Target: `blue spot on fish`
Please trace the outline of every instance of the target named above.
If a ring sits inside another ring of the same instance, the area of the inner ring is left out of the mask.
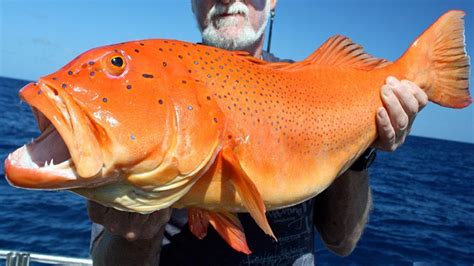
[[[131,134],[130,137],[131,140],[136,140],[136,136],[133,134]]]

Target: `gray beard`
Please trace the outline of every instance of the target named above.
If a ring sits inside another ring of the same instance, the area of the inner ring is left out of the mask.
[[[209,45],[228,50],[246,50],[250,48],[258,42],[264,33],[270,14],[270,6],[268,2],[263,12],[265,17],[263,23],[260,28],[256,31],[255,31],[248,20],[246,24],[237,38],[227,38],[227,36],[220,34],[218,29],[214,25],[212,22],[201,32],[203,41],[203,43]],[[223,25],[216,25],[220,28],[225,27],[225,24],[232,24],[225,20],[217,23]]]

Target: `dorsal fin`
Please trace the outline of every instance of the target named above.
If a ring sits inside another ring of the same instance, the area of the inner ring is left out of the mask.
[[[255,57],[249,54],[248,52],[244,51],[235,51],[231,52],[234,57],[234,55],[240,58],[248,61],[255,64],[262,65],[268,64],[267,62],[261,59]]]
[[[333,66],[338,66],[366,70],[370,70],[383,67],[391,63],[384,59],[376,58],[364,52],[363,48],[347,37],[340,35],[335,35],[329,39],[319,48],[312,54],[304,60],[296,63],[283,65],[278,65],[268,64],[272,67],[286,70],[293,69],[297,69],[311,64]]]

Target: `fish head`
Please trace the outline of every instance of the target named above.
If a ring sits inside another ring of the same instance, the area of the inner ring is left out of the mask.
[[[98,187],[115,181],[125,182],[134,186],[154,187],[166,184],[194,171],[200,166],[203,160],[201,154],[216,154],[209,150],[209,142],[217,143],[218,132],[208,133],[193,133],[199,127],[208,124],[212,127],[216,119],[207,108],[204,95],[199,95],[194,92],[195,87],[187,89],[182,80],[190,79],[182,73],[188,73],[184,68],[177,66],[170,68],[164,62],[170,62],[171,55],[160,55],[157,49],[140,50],[145,43],[135,42],[114,45],[93,49],[79,56],[58,71],[24,87],[20,92],[20,98],[31,106],[36,118],[41,134],[37,139],[13,152],[5,162],[5,174],[12,185],[20,187],[44,189],[65,189]]]

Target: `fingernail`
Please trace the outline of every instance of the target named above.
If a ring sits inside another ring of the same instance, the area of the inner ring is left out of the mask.
[[[396,124],[398,124],[398,128],[401,130],[405,130],[406,129],[408,125],[408,121],[404,120],[402,121],[400,121]]]
[[[391,76],[390,75],[387,79],[387,85],[388,85],[393,88],[395,88],[397,86],[398,82],[399,81],[395,78]]]
[[[385,112],[384,109],[380,109],[377,114],[379,117],[380,118],[385,118],[386,114],[385,116]]]
[[[130,232],[126,234],[126,238],[128,241],[132,241],[136,240],[137,236],[134,232]]]

